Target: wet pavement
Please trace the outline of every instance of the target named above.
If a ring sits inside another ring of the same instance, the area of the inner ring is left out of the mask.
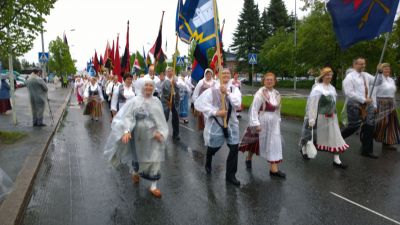
[[[156,199],[148,192],[149,182],[142,179],[140,185],[133,185],[126,167],[121,167],[116,170],[110,167],[103,156],[103,149],[110,127],[108,112],[98,123],[82,115],[82,110],[73,99],[63,123],[53,139],[35,182],[31,199],[24,216],[23,225],[57,225],[168,224],[397,224],[400,219],[400,151],[381,151],[380,145],[375,144],[375,152],[381,156],[377,161],[359,156],[359,136],[353,136],[347,140],[351,147],[340,159],[350,167],[345,171],[333,168],[331,154],[319,152],[316,159],[308,162],[303,161],[297,149],[297,145],[301,128],[301,121],[283,119],[281,127],[284,140],[284,162],[279,166],[287,175],[287,180],[272,179],[268,173],[268,164],[263,158],[253,157],[253,170],[247,170],[244,163],[245,155],[240,152],[237,178],[243,182],[240,188],[225,183],[225,162],[228,152],[225,145],[214,158],[212,175],[207,175],[204,170],[205,152],[201,133],[196,130],[195,122],[191,119],[189,125],[181,125],[181,142],[172,142],[170,136],[166,156],[166,160],[162,165],[162,176],[158,185],[163,195],[161,199]],[[246,114],[242,113],[240,127],[242,132],[248,123]],[[376,214],[353,203],[357,203],[382,215]],[[338,196],[351,200],[352,204]]]

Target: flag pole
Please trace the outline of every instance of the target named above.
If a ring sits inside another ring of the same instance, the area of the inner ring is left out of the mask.
[[[176,75],[176,63],[177,59],[178,45],[178,33],[176,33],[176,43],[174,57],[173,62],[173,66],[174,76],[171,82],[171,92],[170,96],[169,105],[170,109],[172,109],[172,104],[173,96],[175,93],[174,84],[173,80],[174,82],[174,78]]]
[[[220,46],[219,33],[218,21],[217,8],[216,0],[213,0],[214,21],[215,31],[216,40],[217,56],[217,60],[218,76],[220,80],[220,85],[222,85],[222,80],[221,61],[221,56],[220,52],[221,52]],[[225,101],[225,94],[221,94],[221,110],[226,110]],[[224,128],[228,127],[227,126],[227,118],[225,115],[224,120]]]
[[[384,54],[386,50],[390,32],[386,32],[388,33],[385,33],[385,40],[383,48],[381,54],[380,59],[378,65],[378,66],[383,62]],[[375,75],[374,82],[372,88],[370,92],[369,97],[370,99],[372,96],[372,94],[376,84],[377,78],[379,74],[379,69],[377,68]]]
[[[158,60],[158,55],[155,55],[154,58],[155,58],[154,67],[155,72],[156,72],[156,68]],[[165,11],[162,11],[162,18],[161,18],[159,30],[161,29],[163,21],[163,19]]]

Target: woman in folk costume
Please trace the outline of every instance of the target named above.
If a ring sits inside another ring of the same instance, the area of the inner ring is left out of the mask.
[[[239,76],[238,72],[235,72],[231,81],[232,85],[233,85],[239,89],[240,91],[241,89],[241,82],[238,78]],[[242,106],[236,111],[237,113],[237,117],[240,118],[241,118],[240,112],[242,111]]]
[[[280,118],[281,97],[280,93],[274,89],[276,82],[276,77],[274,73],[269,72],[264,75],[263,79],[264,87],[260,88],[256,93],[249,111],[249,126],[247,129],[240,145],[240,151],[244,152],[249,151],[246,160],[246,167],[251,168],[252,157],[254,153],[266,159],[270,164],[270,176],[285,178],[287,175],[278,169],[278,164],[282,162],[282,143],[280,127],[281,117]]]
[[[123,78],[124,82],[124,83],[120,85],[120,86],[114,89],[114,92],[112,96],[111,103],[111,110],[114,117],[117,113],[129,99],[132,99],[135,95],[135,91],[133,83],[132,84],[133,79],[133,75],[129,73],[125,73]]]
[[[382,81],[376,82],[380,84],[376,86],[373,94],[377,105],[377,111],[375,131],[374,135],[375,141],[382,143],[382,148],[396,150],[395,144],[400,144],[400,131],[399,122],[396,111],[395,102],[395,98],[396,88],[395,81],[390,77],[391,71],[390,64],[386,63],[382,63],[378,68],[382,74],[378,79]]]
[[[191,93],[191,86],[189,86],[188,80],[188,76],[185,74],[181,74],[178,79],[177,84],[179,88],[180,103],[179,106],[179,116],[181,120],[185,123],[188,123],[189,107],[189,97]]]
[[[125,103],[113,120],[111,127],[111,132],[106,143],[105,154],[111,164],[116,167],[122,164],[128,165],[130,169],[132,181],[137,185],[141,177],[147,180],[151,181],[150,193],[157,198],[161,197],[161,193],[157,186],[157,182],[161,176],[160,168],[161,162],[165,160],[166,139],[168,136],[168,126],[164,117],[163,109],[160,101],[157,97],[153,97],[155,86],[154,81],[146,77],[143,81],[142,94],[135,97]]]
[[[77,97],[78,104],[82,104],[83,102],[84,86],[84,82],[81,77],[78,76],[75,81],[74,88],[75,93]]]
[[[6,81],[6,77],[7,79],[8,75],[0,75],[0,114],[5,114],[7,111],[12,109],[10,99],[10,87],[8,83]]]
[[[313,87],[307,102],[306,115],[304,121],[300,143],[301,151],[304,159],[308,159],[304,147],[309,140],[311,140],[312,127],[314,130],[314,143],[318,151],[326,151],[333,154],[333,166],[344,169],[348,167],[342,163],[340,159],[339,154],[343,153],[349,146],[345,142],[341,135],[336,110],[336,98],[337,94],[335,88],[330,84],[333,74],[331,68],[325,67],[320,71],[320,76],[316,78],[316,83]]]
[[[209,68],[207,68],[204,73],[204,78],[199,81],[196,86],[193,92],[192,99],[193,104],[197,99],[203,92],[209,88],[214,86],[216,83],[216,82],[213,78],[213,71]],[[194,112],[196,113],[194,113],[197,118],[198,124],[198,128],[199,130],[203,130],[205,125],[204,121],[204,117],[202,113],[197,111]]]
[[[90,82],[85,91],[84,94],[85,101],[87,102],[84,112],[84,115],[90,115],[92,120],[94,119],[97,121],[102,115],[102,107],[104,99],[101,88],[98,84],[95,76],[90,77]]]

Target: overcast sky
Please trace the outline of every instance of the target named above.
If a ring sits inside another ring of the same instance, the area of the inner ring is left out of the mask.
[[[96,48],[98,55],[103,54],[108,40],[112,46],[112,41],[116,39],[118,32],[120,35],[120,55],[122,55],[125,47],[126,39],[126,24],[129,19],[130,23],[130,51],[135,53],[138,49],[142,55],[143,46],[146,52],[150,49],[157,37],[162,11],[165,11],[163,27],[163,45],[161,45],[169,58],[174,51],[175,41],[175,19],[177,0],[115,0],[111,1],[107,0],[58,0],[47,19],[45,26],[46,32],[44,33],[45,51],[48,51],[48,43],[53,40],[58,36],[62,38],[64,30],[66,33],[72,57],[77,60],[77,67],[79,71],[86,66],[86,62],[93,56]],[[232,42],[233,33],[237,25],[237,21],[243,6],[244,0],[217,0],[220,19],[226,20],[223,36],[223,41],[226,49]],[[34,44],[34,48],[23,57],[29,61],[38,62],[38,52],[42,50],[40,34]],[[260,11],[269,6],[270,0],[254,0],[259,5]],[[284,0],[288,12],[294,12],[294,4],[295,0]],[[178,47],[182,55],[187,53],[188,46],[182,42],[179,42]],[[302,5],[301,1],[298,0],[297,13],[301,17],[306,13],[299,10]],[[165,49],[165,41],[167,40],[167,49]]]

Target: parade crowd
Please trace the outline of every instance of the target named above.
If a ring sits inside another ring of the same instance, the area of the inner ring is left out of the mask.
[[[240,187],[240,182],[236,177],[239,151],[246,153],[245,165],[247,169],[251,169],[254,154],[265,159],[270,165],[269,173],[272,178],[285,179],[287,175],[278,168],[283,159],[283,141],[280,128],[281,118],[280,112],[282,97],[275,87],[277,81],[275,73],[267,72],[263,77],[263,86],[254,94],[254,98],[248,112],[249,123],[243,135],[239,131],[239,122],[242,105],[241,84],[236,73],[232,76],[231,71],[226,68],[221,71],[221,77],[217,77],[213,70],[205,69],[204,78],[197,82],[193,82],[188,71],[175,76],[174,69],[169,67],[159,75],[155,74],[154,65],[148,67],[148,74],[135,75],[125,72],[121,83],[119,77],[105,72],[98,74],[92,69],[87,76],[76,76],[73,84],[78,104],[84,105],[83,114],[89,116],[94,123],[102,116],[103,107],[108,107],[111,118],[111,130],[105,146],[104,154],[112,165],[116,167],[122,164],[128,165],[133,183],[137,184],[143,179],[150,181],[150,193],[157,198],[161,197],[161,192],[157,186],[157,182],[161,177],[161,162],[165,160],[165,149],[170,132],[167,123],[172,113],[172,141],[180,141],[179,130],[180,123],[188,123],[188,117],[191,110],[196,120],[198,129],[203,131],[206,153],[205,170],[207,174],[212,174],[212,159],[225,142],[230,150],[226,160],[226,182]],[[352,68],[348,69],[343,84],[343,92],[346,98],[345,105],[342,114],[344,127],[340,129],[336,108],[337,94],[335,87],[331,85],[333,70],[328,67],[321,69],[309,95],[298,150],[304,160],[310,160],[313,149],[333,154],[333,168],[345,169],[349,166],[342,162],[340,157],[349,147],[345,139],[360,130],[361,155],[374,159],[378,158],[373,149],[373,141],[382,143],[382,149],[396,150],[395,145],[400,143],[400,132],[395,101],[396,86],[391,76],[390,64],[385,63],[378,65],[378,75],[373,76],[365,71],[366,59],[359,57],[354,59]],[[43,122],[43,114],[47,90],[46,84],[34,72],[27,81],[31,101],[34,126],[46,126]],[[7,84],[2,77],[0,89],[0,114],[10,109]]]

